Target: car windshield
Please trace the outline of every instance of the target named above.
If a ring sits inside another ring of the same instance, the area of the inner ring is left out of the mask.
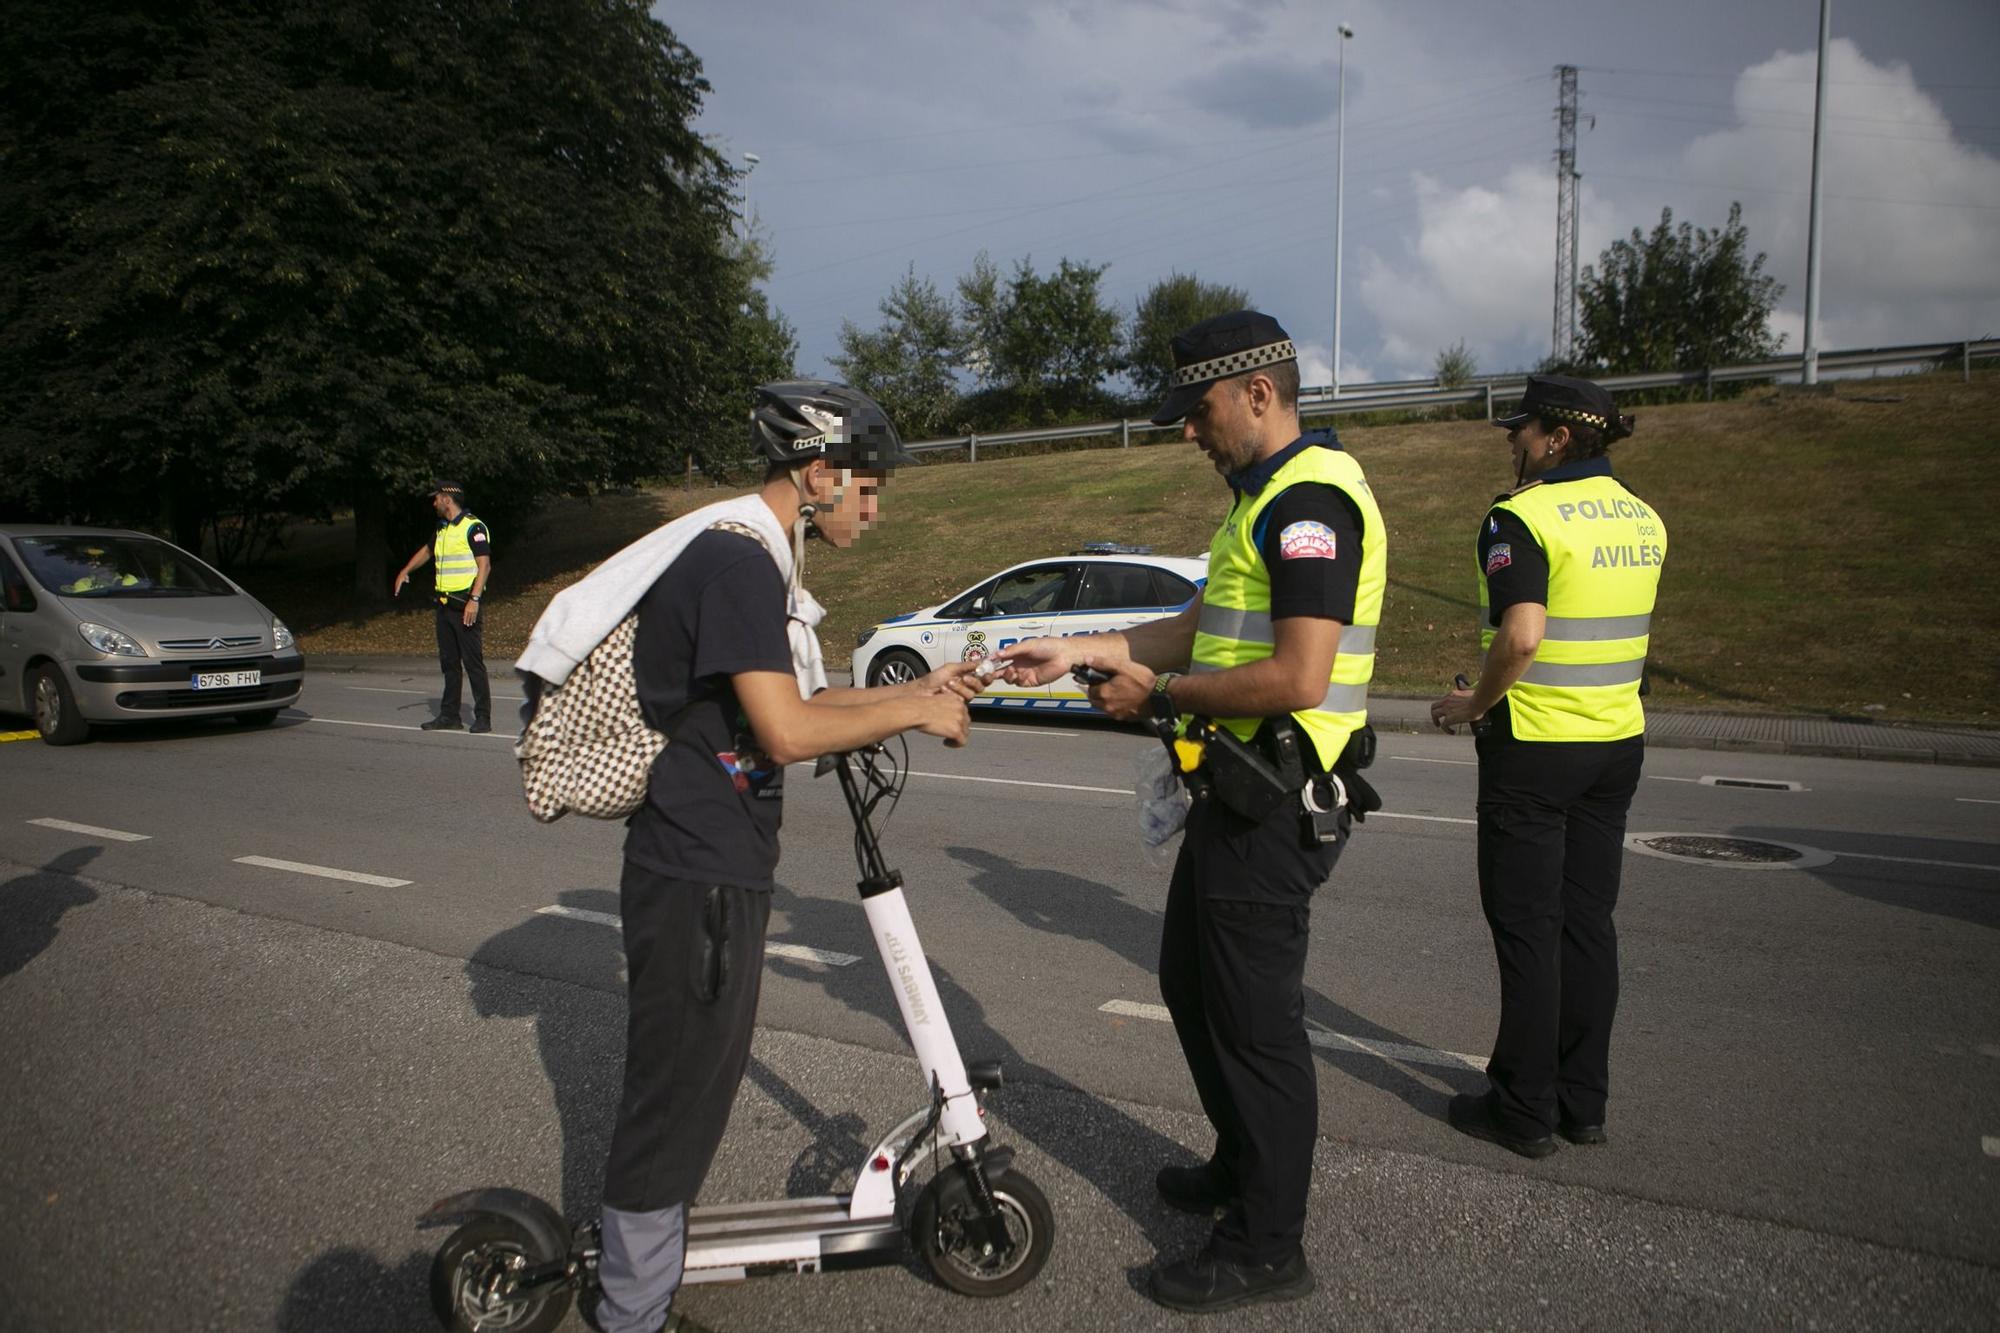
[[[233,595],[235,591],[219,574],[200,562],[158,540],[139,536],[56,535],[15,538],[15,545],[38,584],[62,596],[85,598],[132,597],[152,598]]]

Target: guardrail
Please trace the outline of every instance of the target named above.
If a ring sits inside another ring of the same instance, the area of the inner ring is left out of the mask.
[[[1398,381],[1345,386],[1336,399],[1325,386],[1301,389],[1299,407],[1302,421],[1346,413],[1482,403],[1489,421],[1495,416],[1494,403],[1518,399],[1525,389],[1526,371],[1502,375],[1478,377],[1466,385],[1442,389],[1430,381]],[[1820,372],[1902,368],[1957,359],[1968,381],[1972,360],[2000,356],[2000,340],[1971,340],[1956,342],[1823,352],[1817,357]],[[1113,436],[1129,448],[1133,434],[1180,430],[1180,426],[1155,426],[1149,421],[1128,419],[1031,430],[968,435],[913,442],[904,446],[914,452],[965,448],[975,462],[980,448]],[[1803,374],[1802,354],[1740,365],[1692,370],[1602,376],[1595,381],[1612,392],[1700,386],[1706,389],[1717,383],[1775,379]]]

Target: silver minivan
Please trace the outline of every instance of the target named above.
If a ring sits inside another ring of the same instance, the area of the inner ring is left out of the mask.
[[[43,740],[57,746],[85,740],[92,725],[228,714],[251,726],[267,724],[300,695],[305,665],[289,629],[244,589],[194,556],[158,538],[132,531],[57,525],[0,525],[0,711],[30,714]]]

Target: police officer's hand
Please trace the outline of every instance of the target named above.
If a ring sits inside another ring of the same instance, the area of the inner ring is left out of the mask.
[[[402,589],[409,581],[409,576],[407,572],[399,572],[392,584],[392,597],[398,597]]]
[[[1094,706],[1119,721],[1141,720],[1150,716],[1150,695],[1157,675],[1150,668],[1127,659],[1113,659],[1090,655],[1081,659],[1081,665],[1112,673],[1110,680],[1091,687],[1087,695]]]
[[[479,603],[467,600],[461,622],[467,627],[472,627],[477,621],[479,614]]]
[[[1022,641],[1006,648],[1002,656],[1006,664],[999,676],[1009,683],[1024,686],[1047,685],[1068,673],[1073,663],[1069,653],[1069,646],[1063,638],[1041,637]]]
[[[964,700],[954,693],[946,692],[922,696],[917,700],[920,710],[917,728],[926,734],[941,738],[949,746],[963,746],[969,738],[970,717]]]
[[[1455,726],[1477,722],[1484,714],[1473,707],[1473,689],[1463,688],[1454,690],[1431,705],[1430,712],[1432,722],[1447,734],[1455,734]]]
[[[984,679],[974,674],[980,665],[978,661],[964,661],[946,664],[912,683],[911,692],[922,695],[949,694],[966,701],[977,697],[986,683]]]

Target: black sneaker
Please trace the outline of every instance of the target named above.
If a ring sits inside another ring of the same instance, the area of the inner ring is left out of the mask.
[[[1300,1299],[1315,1290],[1315,1278],[1301,1250],[1276,1265],[1241,1264],[1217,1257],[1206,1247],[1194,1257],[1154,1270],[1150,1292],[1155,1301],[1171,1309],[1193,1313],[1222,1312],[1255,1303]]]
[[[457,718],[449,719],[438,717],[419,725],[419,730],[427,732],[464,730],[464,724]]]
[[[1161,1169],[1156,1176],[1156,1188],[1164,1201],[1178,1210],[1199,1215],[1210,1215],[1217,1209],[1227,1207],[1235,1195],[1226,1171],[1219,1163],[1212,1160],[1197,1167],[1169,1167]]]
[[[492,728],[490,721],[476,720],[466,729],[473,734],[483,734],[491,732]]]
[[[1608,1142],[1604,1125],[1600,1123],[1590,1124],[1579,1123],[1566,1120],[1559,1120],[1557,1133],[1569,1143],[1581,1146],[1602,1145]]]
[[[1545,1158],[1558,1150],[1552,1135],[1544,1133],[1536,1137],[1521,1136],[1506,1129],[1496,1119],[1491,1095],[1460,1094],[1451,1098],[1447,1108],[1447,1119],[1453,1128],[1472,1137],[1493,1143],[1519,1155],[1533,1159]]]

